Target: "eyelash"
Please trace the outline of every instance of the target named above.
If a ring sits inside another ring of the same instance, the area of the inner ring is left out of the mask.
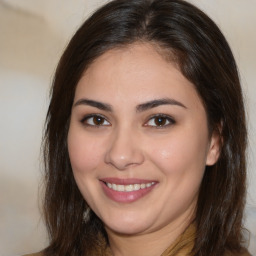
[[[87,115],[81,120],[81,124],[82,123],[87,126],[94,127],[98,128],[102,126],[111,126],[110,122],[103,116],[98,114],[89,114],[91,115]],[[102,119],[100,120],[104,122],[101,124],[94,124],[96,123],[92,124],[88,123],[88,120],[93,119],[91,120],[92,122],[96,121],[97,117],[98,119]],[[109,124],[104,124],[106,122]]]
[[[156,114],[158,115],[154,115],[150,117],[144,126],[152,127],[153,128],[162,129],[172,125],[176,123],[174,119],[168,115],[162,114]],[[164,122],[164,124],[160,125],[151,125],[147,124],[151,121],[149,120],[154,120],[153,122],[155,123],[157,118],[160,119],[162,119]],[[167,124],[165,123],[168,122]]]
[[[162,129],[166,127],[170,126],[176,123],[174,119],[171,117],[167,115],[163,114],[158,114],[150,117],[148,120],[144,125],[144,126],[153,128]],[[85,116],[80,122],[87,126],[94,127],[98,128],[102,126],[111,126],[110,122],[103,116],[98,114],[92,114]],[[95,124],[96,123],[92,124],[87,121],[91,119],[92,122],[97,121],[97,117],[99,121],[103,121],[101,122],[103,123]],[[160,119],[162,119],[163,123],[164,124],[160,124],[156,125],[156,121],[157,117],[159,120],[157,120],[161,122]],[[153,121],[155,125],[149,124],[151,120],[155,120]],[[103,124],[106,122],[107,122],[107,124]],[[167,121],[167,125],[166,123]]]

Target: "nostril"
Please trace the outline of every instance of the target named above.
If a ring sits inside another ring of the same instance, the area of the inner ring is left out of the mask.
[[[110,145],[109,149],[107,149],[105,157],[105,162],[113,166],[117,169],[120,170],[124,170],[130,167],[135,166],[141,164],[144,160],[143,153],[140,146],[135,142],[139,142],[134,140],[134,133],[132,137],[131,134],[130,130],[128,131],[122,130],[122,132],[120,131],[114,134],[113,133],[112,141],[110,141],[109,145]]]

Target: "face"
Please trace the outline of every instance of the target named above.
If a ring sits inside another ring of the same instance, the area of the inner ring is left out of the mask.
[[[123,234],[143,234],[165,229],[170,230],[190,221],[192,217],[196,206],[199,187],[205,170],[205,166],[214,164],[218,157],[218,139],[208,134],[206,112],[194,87],[181,73],[175,64],[166,62],[152,46],[147,44],[135,44],[126,48],[112,50],[99,57],[86,71],[77,85],[68,136],[68,147],[72,168],[76,182],[84,198],[92,209],[104,223],[108,232],[114,231]]]

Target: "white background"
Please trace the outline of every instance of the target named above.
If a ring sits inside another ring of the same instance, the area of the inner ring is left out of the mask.
[[[82,22],[97,6],[107,1],[83,0],[0,0],[0,256],[6,256],[17,255],[40,250],[47,244],[47,236],[39,212],[38,188],[41,183],[40,146],[43,124],[48,102],[48,93],[50,85],[58,59],[69,39]],[[256,98],[256,0],[191,0],[210,15],[221,28],[230,43],[238,63],[245,96],[249,127],[248,173],[248,182],[249,186],[245,220],[246,226],[251,232],[250,252],[256,256],[256,116],[255,112]]]

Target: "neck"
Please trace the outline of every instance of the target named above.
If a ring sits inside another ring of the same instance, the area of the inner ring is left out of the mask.
[[[138,256],[158,256],[162,254],[170,245],[176,244],[177,239],[184,231],[188,227],[192,220],[185,220],[175,224],[175,225],[171,223],[164,227],[159,230],[132,235],[121,234],[107,228],[106,229],[108,235],[110,246],[111,251],[114,256],[131,256],[129,255]]]

